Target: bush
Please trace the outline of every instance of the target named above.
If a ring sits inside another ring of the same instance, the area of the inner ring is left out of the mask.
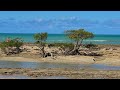
[[[9,41],[5,41],[1,42],[0,47],[5,53],[9,53],[11,51],[8,49],[11,49],[13,53],[12,47],[13,48],[14,46],[16,49],[16,53],[19,53],[20,51],[20,46],[24,45],[23,44],[23,42],[20,38],[16,38],[14,39],[13,39]],[[6,47],[7,49],[9,51],[6,51]]]
[[[67,48],[73,49],[74,48],[74,44],[70,43],[52,43],[50,44],[49,42],[49,46],[54,47],[60,47],[64,49]]]
[[[93,48],[98,46],[95,44],[90,43],[85,45],[83,45],[87,48]]]

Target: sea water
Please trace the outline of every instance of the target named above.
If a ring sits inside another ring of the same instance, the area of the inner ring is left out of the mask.
[[[102,44],[120,44],[120,35],[104,35],[100,34],[102,35],[95,35],[94,38],[90,39],[83,40],[85,41],[82,43],[87,43]],[[5,40],[7,38],[20,38],[25,42],[30,42],[34,43],[35,41],[33,36],[35,35],[33,34],[25,34],[21,33],[23,34],[19,33],[0,33],[0,42]],[[67,37],[63,34],[48,34],[47,42],[52,42],[50,43],[57,42],[74,42],[72,41]]]

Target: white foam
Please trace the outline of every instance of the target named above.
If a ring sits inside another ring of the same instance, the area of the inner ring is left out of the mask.
[[[104,42],[108,40],[84,40],[87,41],[92,41],[103,42]]]

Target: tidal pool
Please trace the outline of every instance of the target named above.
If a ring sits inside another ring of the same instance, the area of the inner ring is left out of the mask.
[[[69,78],[62,76],[41,76],[36,78],[22,75],[0,75],[0,79],[69,79]]]
[[[53,68],[62,68],[77,69],[86,69],[86,68],[90,69],[94,69],[109,70],[120,70],[120,66],[112,66],[101,64],[71,64],[59,63],[55,63],[41,62],[24,62],[10,61],[0,61],[0,68],[27,68],[38,69]]]

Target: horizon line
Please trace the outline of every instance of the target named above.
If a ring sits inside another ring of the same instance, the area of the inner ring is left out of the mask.
[[[1,34],[37,34],[35,33],[6,33],[2,32],[4,33],[0,33]],[[120,35],[120,34],[93,34],[96,35]],[[47,33],[50,34],[65,34],[63,33]],[[39,31],[39,33],[40,33],[40,32]]]

